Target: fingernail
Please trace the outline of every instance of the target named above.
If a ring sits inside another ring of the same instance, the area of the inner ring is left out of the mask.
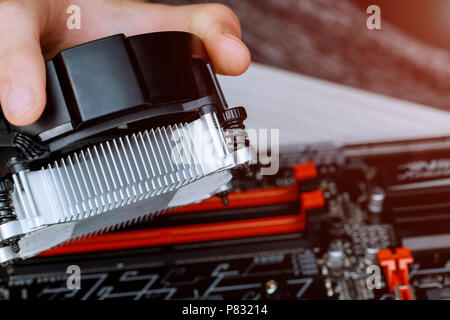
[[[6,102],[7,102],[8,113],[12,116],[17,118],[21,117],[32,109],[34,105],[34,98],[31,89],[25,86],[20,86],[14,88],[9,94]]]
[[[223,35],[232,39],[236,41],[244,47],[246,47],[246,45],[241,41],[243,40],[239,39],[236,35],[231,32],[227,31],[223,31]]]

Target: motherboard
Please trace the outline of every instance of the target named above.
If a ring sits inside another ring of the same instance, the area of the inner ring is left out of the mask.
[[[19,262],[2,273],[0,285],[0,298],[13,300],[36,299],[52,300],[67,299],[87,300],[120,299],[180,299],[199,300],[222,299],[312,299],[349,300],[381,300],[450,299],[450,138],[439,138],[354,145],[322,144],[284,148],[280,153],[279,169],[276,175],[262,175],[261,164],[233,170],[232,191],[196,204],[171,209],[148,220],[141,219],[74,240],[49,250],[32,259]],[[70,265],[81,269],[81,282],[78,288],[68,286]]]

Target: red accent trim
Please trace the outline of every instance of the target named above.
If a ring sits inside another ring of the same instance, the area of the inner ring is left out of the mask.
[[[321,189],[320,189],[312,191],[301,193],[300,196],[302,207],[302,209],[307,210],[319,208],[324,206],[325,204],[325,199],[323,193]]]
[[[318,174],[317,173],[317,169],[314,162],[312,160],[308,162],[294,165],[294,174],[296,181],[301,181],[316,178]]]
[[[411,290],[410,292],[409,286],[399,286],[399,288],[398,289],[401,296],[401,300],[414,300],[413,296],[411,294]]]
[[[412,296],[407,287],[409,284],[409,276],[408,265],[414,262],[414,260],[410,250],[404,247],[396,248],[395,253],[394,253],[389,249],[383,249],[378,251],[377,256],[381,267],[383,267],[386,280],[388,284],[389,289],[391,293],[393,292],[395,287],[399,287],[400,292],[402,296],[406,299],[411,300]]]
[[[208,211],[258,206],[270,205],[283,203],[294,202],[298,200],[298,189],[296,185],[291,187],[275,188],[260,190],[253,190],[238,192],[232,192],[228,194],[229,203],[226,207],[218,197],[213,197],[205,200],[197,204],[188,205],[174,209],[175,210],[170,211],[171,214]]]
[[[52,256],[57,255],[120,249],[182,243],[209,241],[258,236],[299,232],[303,230],[305,226],[305,220],[303,215],[292,215],[279,217],[254,219],[239,221],[226,222],[156,229],[143,230],[115,233],[106,234],[90,238],[83,239],[78,242],[51,249],[40,254],[40,256]]]

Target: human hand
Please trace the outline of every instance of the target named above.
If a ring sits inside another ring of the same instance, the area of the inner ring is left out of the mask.
[[[45,61],[63,49],[100,38],[120,33],[129,35],[161,31],[187,31],[198,35],[203,41],[213,64],[218,73],[229,75],[237,75],[243,73],[250,65],[250,53],[240,39],[241,33],[239,21],[235,14],[226,6],[215,4],[172,6],[127,0],[0,0],[0,102],[6,119],[13,124],[19,126],[29,125],[38,119],[44,110],[46,98],[45,81]],[[81,29],[70,30],[66,27],[67,9],[71,5],[78,5],[81,10]]]

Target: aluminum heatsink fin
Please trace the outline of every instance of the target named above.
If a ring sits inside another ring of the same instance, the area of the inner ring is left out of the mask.
[[[24,190],[18,188],[15,193],[21,205],[16,211],[19,221],[31,218],[32,226],[46,225],[81,220],[123,207],[159,195],[176,190],[217,170],[226,168],[232,164],[232,160],[226,149],[225,143],[215,144],[217,139],[222,142],[224,138],[220,130],[209,126],[202,118],[192,123],[163,127],[121,137],[92,146],[56,161],[37,171],[16,174],[17,185],[24,186]]]
[[[41,169],[40,176],[36,183],[42,184],[51,197],[52,208],[58,223],[86,218],[112,210],[178,188],[203,176],[204,172],[201,165],[191,161],[180,165],[172,161],[172,152],[176,147],[170,141],[167,132],[187,132],[186,126],[180,125],[176,131],[171,127],[147,131],[116,139],[91,147],[60,160]],[[194,158],[193,154],[187,149],[187,157]]]

